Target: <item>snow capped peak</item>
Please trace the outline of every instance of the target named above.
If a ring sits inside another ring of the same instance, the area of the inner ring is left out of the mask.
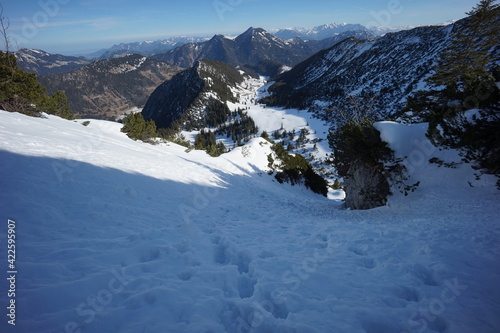
[[[406,25],[408,26],[373,26],[368,29],[376,35],[380,36],[384,35],[388,33],[397,32],[406,30],[410,30],[414,28],[416,28],[416,26],[410,26]]]
[[[291,28],[281,29],[273,32],[275,36],[285,39],[291,39],[297,37],[299,37],[305,40],[320,40],[332,37],[338,35],[342,33],[356,31],[368,31],[365,27],[359,24],[338,23],[332,23],[318,26],[311,29],[301,28]]]
[[[237,37],[241,37],[240,39],[252,38],[256,36],[261,35],[262,36],[265,32],[265,30],[261,28],[257,28],[251,27],[250,28],[240,35]]]
[[[242,34],[236,37],[235,40],[239,43],[244,43],[248,41],[259,43],[260,42],[270,46],[272,44],[282,46],[284,45],[284,41],[269,33],[262,28],[257,28],[251,27]]]
[[[21,48],[15,53],[18,54],[23,54],[28,56],[41,57],[47,57],[51,56],[51,54],[42,50],[36,49]]]
[[[331,24],[326,24],[314,27],[312,30],[315,31],[319,31],[329,29],[333,29],[347,26],[349,24],[345,23],[339,23],[341,24],[333,23],[329,23]]]
[[[31,49],[25,48],[21,48],[20,51],[32,53],[43,54],[48,54],[47,52],[37,49]]]
[[[444,26],[451,25],[459,21],[459,19],[454,19],[452,20],[447,21],[437,24],[438,25],[442,25]]]

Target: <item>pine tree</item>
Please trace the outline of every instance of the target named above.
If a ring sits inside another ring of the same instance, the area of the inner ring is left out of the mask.
[[[445,102],[460,100],[462,105],[459,109],[468,108],[473,108],[464,98],[469,97],[469,103],[472,99],[470,97],[484,93],[484,90],[492,91],[496,90],[494,78],[487,67],[492,60],[490,53],[491,48],[497,45],[500,28],[499,5],[495,4],[496,0],[481,0],[479,4],[468,13],[468,17],[463,26],[457,26],[450,43],[448,47],[442,54],[436,70],[436,74],[430,77],[428,81],[439,91],[439,96]],[[474,98],[477,108],[491,102],[490,98]],[[445,90],[439,90],[442,86]]]
[[[123,119],[124,126],[122,127],[121,131],[127,134],[131,138],[135,140],[150,141],[152,138],[157,136],[155,123],[153,120],[147,121],[144,120],[142,113],[132,113]]]
[[[493,59],[490,55],[491,48],[497,47],[500,31],[500,5],[496,4],[497,0],[482,0],[468,13],[468,17],[462,26],[457,27],[450,44],[441,57],[435,74],[429,78],[429,82],[434,88],[433,92],[421,93],[411,100],[415,111],[427,109],[431,110],[430,123],[428,135],[433,142],[444,146],[458,149],[465,161],[474,163],[475,167],[489,173],[500,174],[500,105],[500,91],[496,85],[493,74],[494,68],[488,68]],[[472,120],[464,116],[464,112],[472,109],[479,109],[478,114]]]
[[[37,79],[36,74],[26,72],[18,67],[17,60],[12,53],[0,51],[0,108],[8,111],[24,113],[31,116],[36,116],[41,112],[45,112],[49,114],[54,114],[67,119],[73,119],[74,117],[69,111],[69,106],[66,99],[66,95],[60,91],[56,92],[53,96],[48,95],[45,88]]]
[[[53,114],[54,114],[60,117],[68,119],[72,119],[74,117],[70,112],[70,108],[67,100],[67,96],[61,91],[56,91],[52,97],[52,106]]]
[[[288,182],[293,185],[302,183],[314,192],[326,196],[328,191],[327,182],[324,178],[316,173],[304,156],[297,154],[292,155],[287,152],[283,146],[283,144],[274,144],[271,148],[274,153],[275,159],[272,154],[268,155],[268,167],[277,172],[275,177],[279,183]]]
[[[195,142],[194,145],[195,149],[200,150],[205,150],[207,146],[205,139],[204,133],[203,129],[195,138]]]

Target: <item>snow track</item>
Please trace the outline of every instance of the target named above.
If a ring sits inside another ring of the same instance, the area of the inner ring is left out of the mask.
[[[16,221],[18,240],[17,326],[8,325],[4,314],[0,322],[1,332],[329,332],[393,333],[410,332],[498,332],[500,325],[500,287],[499,197],[492,178],[475,181],[473,171],[466,165],[448,169],[425,163],[415,166],[414,178],[423,182],[416,192],[407,197],[396,192],[388,206],[368,211],[343,210],[342,202],[327,199],[299,187],[278,184],[265,172],[269,147],[264,140],[256,139],[248,144],[249,157],[245,157],[240,148],[216,158],[172,144],[150,145],[132,141],[122,134],[116,124],[92,120],[89,126],[52,117],[41,119],[0,111],[0,256],[6,256],[5,235],[8,217]],[[386,133],[388,139],[414,140],[423,131],[403,129]],[[6,279],[1,279],[0,309],[6,309]],[[450,158],[450,152],[435,151],[441,159]],[[76,148],[81,142],[89,142],[88,148]]]

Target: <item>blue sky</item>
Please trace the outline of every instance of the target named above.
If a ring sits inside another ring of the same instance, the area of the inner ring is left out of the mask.
[[[320,0],[297,1],[293,0],[118,0],[0,0],[4,10],[3,16],[9,19],[11,40],[20,47],[38,48],[53,53],[72,54],[90,52],[122,42],[163,39],[173,36],[187,35],[194,36],[210,36],[216,33],[229,34],[239,34],[251,26],[269,29],[288,27],[304,27],[308,28],[327,23],[358,23],[364,25],[428,25],[463,18],[467,12],[477,4],[478,0],[352,0],[348,1]]]

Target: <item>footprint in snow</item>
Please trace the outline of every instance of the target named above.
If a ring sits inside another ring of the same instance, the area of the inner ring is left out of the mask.
[[[253,296],[254,292],[254,288],[256,284],[256,280],[245,275],[241,275],[238,279],[238,289],[240,298],[248,298]]]
[[[430,268],[424,266],[420,264],[414,264],[410,269],[411,272],[422,282],[426,285],[429,286],[438,286],[438,284],[435,279],[434,276],[434,271]]]
[[[230,261],[229,252],[230,251],[227,244],[226,245],[226,241],[223,240],[219,242],[216,246],[214,258],[216,263],[222,265],[229,264]]]
[[[188,281],[193,277],[194,273],[192,270],[185,270],[187,271],[183,271],[178,274],[178,278],[183,281]]]
[[[249,266],[252,260],[250,256],[246,253],[242,251],[235,253],[230,247],[226,240],[222,240],[216,245],[214,257],[215,263],[222,265],[233,264],[231,265],[236,265],[240,274],[247,273],[249,272]]]
[[[369,258],[363,258],[361,264],[361,266],[366,268],[368,269],[372,269],[378,266],[376,260]]]
[[[156,260],[160,258],[161,256],[161,252],[159,248],[151,248],[146,252],[142,254],[140,258],[140,262],[144,263]]]
[[[417,302],[420,300],[420,296],[419,292],[415,289],[408,287],[404,286],[400,286],[392,291],[393,294],[400,299],[404,300],[408,302]]]
[[[351,252],[359,256],[365,256],[368,254],[367,251],[368,246],[351,246],[347,249]]]

